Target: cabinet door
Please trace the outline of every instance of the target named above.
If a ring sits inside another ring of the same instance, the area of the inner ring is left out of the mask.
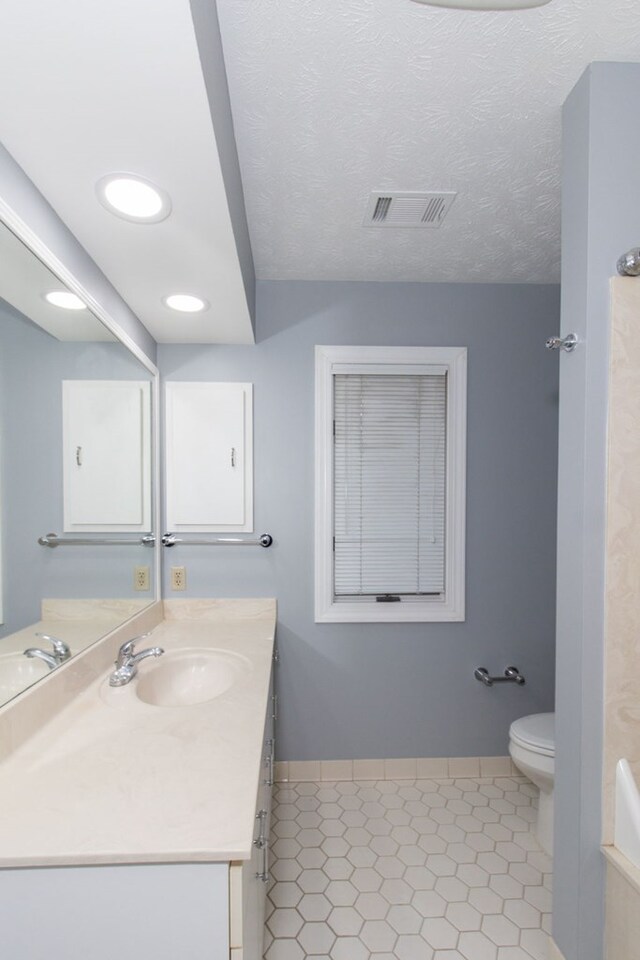
[[[235,862],[230,865],[230,945],[232,952],[231,957],[235,960],[233,949],[242,960],[262,960],[263,954],[266,895],[267,884],[261,879],[265,863],[266,850],[254,847],[252,857],[249,861]],[[257,837],[260,828],[256,832]]]
[[[146,531],[150,529],[151,507],[150,472],[150,383],[141,381],[91,381],[63,380],[63,429],[64,531],[107,532]]]
[[[249,532],[253,529],[252,425],[252,384],[242,383],[168,382],[166,386],[166,473],[167,529],[173,532]]]
[[[176,864],[28,868],[23,870],[0,870],[0,896],[2,925],[0,952],[4,960],[230,960],[228,866],[222,863]],[[34,904],[38,905],[38,919],[34,922]]]
[[[262,960],[263,952],[266,906],[266,897],[269,879],[270,857],[271,772],[270,753],[272,745],[272,700],[269,696],[263,735],[263,747],[257,795],[255,830],[254,836],[258,843],[253,846],[251,860],[233,863],[230,867],[230,932],[231,960]],[[273,678],[270,687],[270,695],[273,689]]]

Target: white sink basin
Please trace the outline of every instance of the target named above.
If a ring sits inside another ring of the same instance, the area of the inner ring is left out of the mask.
[[[166,653],[151,665],[146,661],[140,665],[135,691],[138,698],[148,704],[166,707],[195,705],[210,701],[225,693],[252,669],[250,661],[243,656],[226,650],[189,648]]]
[[[12,698],[35,682],[51,672],[48,666],[44,661],[35,658],[31,659],[26,657],[22,652],[14,652],[0,655],[0,704]]]

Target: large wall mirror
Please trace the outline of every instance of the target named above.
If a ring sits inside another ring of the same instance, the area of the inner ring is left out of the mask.
[[[55,275],[0,221],[0,597],[0,706],[43,678],[157,598],[156,549],[153,545],[153,431],[151,427],[154,368],[139,361],[118,338],[69,292]]]

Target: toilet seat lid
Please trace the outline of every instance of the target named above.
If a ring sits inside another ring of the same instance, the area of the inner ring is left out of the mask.
[[[510,729],[510,738],[516,743],[534,752],[547,756],[555,756],[555,713],[550,713],[530,715],[520,718],[512,723]]]

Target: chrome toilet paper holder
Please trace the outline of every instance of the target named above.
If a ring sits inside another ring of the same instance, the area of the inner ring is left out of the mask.
[[[525,678],[520,673],[518,668],[514,666],[508,666],[505,670],[503,676],[490,676],[488,670],[483,667],[477,667],[474,672],[474,678],[490,688],[495,683],[513,682],[519,685],[525,685]]]

